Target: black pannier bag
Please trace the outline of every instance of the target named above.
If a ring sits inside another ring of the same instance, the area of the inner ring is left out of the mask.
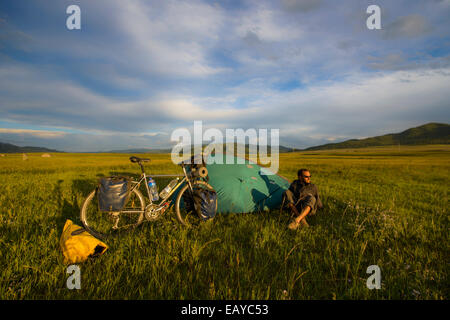
[[[213,190],[206,189],[202,188],[195,188],[194,191],[193,200],[194,208],[198,215],[201,219],[206,220],[213,218],[216,214],[217,210],[217,193]]]
[[[129,177],[123,177],[113,176],[111,177],[102,178],[99,180],[98,191],[98,202],[99,210],[104,211],[121,211],[125,205],[129,198],[131,185]]]
[[[183,195],[184,204],[188,212],[192,211],[197,213],[198,216],[203,220],[207,220],[212,218],[216,215],[217,209],[217,192],[208,188],[196,187],[193,191],[193,195],[189,192],[185,192]],[[201,178],[208,183],[209,180],[208,171],[206,167],[206,162],[204,161],[203,154],[198,154],[193,156],[187,161],[185,161],[187,172],[197,178]],[[201,157],[201,162],[199,158],[199,157]]]

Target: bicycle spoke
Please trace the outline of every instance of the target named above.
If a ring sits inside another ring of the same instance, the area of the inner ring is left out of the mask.
[[[187,226],[197,226],[201,221],[194,208],[194,204],[193,201],[189,201],[189,203],[185,203],[185,200],[182,196],[180,199],[179,212],[178,219],[181,220],[180,222]],[[192,198],[186,194],[186,199]],[[189,190],[184,191],[189,193]]]
[[[143,218],[144,205],[136,192],[131,192],[129,199],[123,211],[119,212],[105,212],[99,210],[97,194],[96,193],[86,205],[84,209],[84,222],[89,230],[97,236],[106,237],[110,236],[114,232],[130,229],[140,224]]]

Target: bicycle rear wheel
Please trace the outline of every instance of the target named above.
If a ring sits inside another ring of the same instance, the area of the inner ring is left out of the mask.
[[[130,197],[121,212],[107,212],[99,210],[97,194],[97,188],[87,196],[87,197],[82,206],[80,217],[83,226],[93,235],[100,238],[106,238],[120,231],[126,231],[135,228],[143,222],[145,206],[145,201],[143,196],[138,189],[131,190]]]

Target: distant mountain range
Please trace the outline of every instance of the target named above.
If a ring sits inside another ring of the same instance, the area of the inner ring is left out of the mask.
[[[34,147],[30,146],[20,147],[12,144],[0,142],[0,153],[22,153],[43,152],[62,152],[56,150],[40,147]]]
[[[102,152],[100,153],[118,153],[135,154],[154,153],[170,153],[171,151],[171,149],[159,149],[139,148],[132,148],[134,149],[115,150],[108,151]]]
[[[450,124],[434,123],[429,123],[418,127],[408,129],[400,133],[389,134],[363,139],[353,139],[338,143],[332,143],[303,149],[308,151],[315,150],[341,149],[346,148],[359,148],[377,146],[402,145],[414,145],[437,144],[450,144]]]
[[[450,144],[450,125],[439,123],[429,123],[424,125],[406,130],[400,133],[389,134],[363,139],[353,139],[338,143],[332,143],[311,147],[304,149],[299,149],[279,145],[279,152],[283,153],[299,151],[327,150],[331,149],[358,148],[378,146],[401,145],[414,145],[437,144]],[[56,150],[46,148],[29,146],[21,147],[12,144],[0,142],[0,153],[60,152]],[[132,148],[134,149],[115,150],[96,153],[124,153],[131,154],[154,153],[170,153],[172,150],[168,148],[164,149]],[[249,145],[244,146],[247,154],[249,150]],[[237,149],[235,143],[235,150]]]
[[[136,149],[117,150],[113,150],[105,152],[103,153],[127,153],[131,154],[135,153],[139,154],[140,153],[169,153],[173,150],[171,149],[156,149],[138,148],[134,148]],[[282,153],[297,151],[301,149],[297,149],[283,146],[279,146],[279,152]],[[248,153],[249,151],[249,145],[245,145],[245,152]],[[224,145],[224,153],[226,150],[226,145]],[[235,143],[235,152],[237,149],[237,147]],[[268,148],[268,152],[270,152],[270,148]],[[206,148],[206,145],[202,146]],[[192,150],[193,152],[193,147]]]

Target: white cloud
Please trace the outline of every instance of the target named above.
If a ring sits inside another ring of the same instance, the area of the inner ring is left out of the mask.
[[[363,128],[377,127],[381,123],[398,123],[401,117],[410,117],[419,120],[421,115],[431,115],[449,104],[450,94],[448,87],[450,69],[400,71],[368,75],[360,73],[335,82],[328,82],[286,92],[280,92],[272,87],[276,78],[255,78],[233,88],[228,88],[216,96],[181,95],[174,91],[166,91],[160,95],[140,100],[123,101],[103,96],[70,82],[53,79],[44,76],[34,68],[17,65],[0,66],[1,98],[0,111],[3,120],[102,133],[133,132],[169,132],[181,124],[191,123],[195,120],[205,120],[205,125],[226,128],[280,128],[280,135],[300,135],[323,138],[349,135]],[[240,97],[250,98],[243,107],[233,106]],[[448,111],[441,116],[449,116]]]
[[[261,41],[274,42],[292,41],[300,39],[303,33],[301,29],[285,20],[279,14],[277,11],[268,8],[264,6],[260,6],[251,11],[248,11],[242,14],[235,19],[236,33],[240,38],[245,38],[250,33],[255,34]]]
[[[219,8],[204,2],[195,1],[185,2],[165,1],[158,4],[155,9],[146,2],[138,1],[128,3],[118,13],[117,20],[123,32],[130,42],[130,46],[126,52],[127,56],[140,64],[141,68],[150,72],[154,72],[182,77],[200,77],[214,74],[225,71],[225,68],[212,66],[208,60],[209,49],[219,40],[219,33],[224,23],[224,17]]]
[[[365,136],[378,134],[379,130],[387,128],[397,128],[401,124],[401,129],[431,121],[450,121],[450,111],[448,107],[450,96],[448,85],[450,78],[450,69],[442,70],[426,70],[400,71],[389,73],[380,73],[371,75],[357,74],[337,82],[313,86],[282,93],[267,88],[265,97],[252,102],[260,111],[251,118],[236,119],[234,123],[244,127],[261,126],[280,128],[280,136],[300,136],[322,139],[345,137],[358,137],[358,132],[363,132]]]
[[[163,111],[172,119],[187,121],[201,120],[210,121],[232,121],[238,118],[247,117],[258,114],[260,110],[257,108],[247,108],[243,109],[229,108],[231,107],[213,109],[208,107],[207,105],[203,106],[199,105],[187,100],[169,100],[165,101],[162,101],[158,103]]]
[[[4,134],[25,135],[29,135],[47,139],[58,138],[64,137],[67,133],[66,132],[56,131],[35,130],[29,129],[16,129],[4,128],[0,128],[0,134]]]
[[[431,31],[431,27],[424,17],[421,15],[416,14],[412,14],[412,15],[401,17],[392,23],[386,26],[384,33],[384,37],[388,39],[394,39],[404,37],[411,38],[420,36],[430,31]]]
[[[282,5],[285,10],[289,12],[308,12],[318,8],[321,4],[323,0],[281,0]]]

